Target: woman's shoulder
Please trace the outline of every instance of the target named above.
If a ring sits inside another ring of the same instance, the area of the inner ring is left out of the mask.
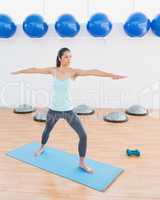
[[[71,73],[75,74],[77,71],[78,70],[80,69],[77,68],[70,68]]]
[[[77,68],[70,68],[70,75],[72,80],[76,80],[77,76],[76,77],[77,72]]]
[[[57,67],[51,67],[51,73],[54,77],[56,70]]]

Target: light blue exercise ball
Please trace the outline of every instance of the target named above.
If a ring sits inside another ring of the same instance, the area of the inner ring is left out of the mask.
[[[15,24],[9,16],[5,14],[0,14],[0,38],[8,38],[12,37],[15,33],[17,28]]]
[[[104,37],[108,35],[110,33],[112,29],[112,24],[110,20],[109,19],[106,14],[102,13],[95,13],[97,14],[92,15],[87,24],[87,29],[90,34],[95,37]]]
[[[37,14],[34,14],[27,16],[23,23],[23,29],[24,31],[29,37],[34,38],[40,38],[44,36],[47,32],[48,30],[48,26],[46,22],[44,21],[43,17]]]
[[[141,37],[143,36],[149,31],[150,27],[150,21],[145,14],[144,14],[140,12],[136,12],[136,13],[131,14],[125,23],[123,27],[124,29],[124,30],[128,36],[133,37]]]
[[[151,24],[151,28],[152,32],[157,36],[160,37],[160,14],[159,14],[152,20]]]
[[[59,36],[64,37],[72,37],[76,36],[79,32],[80,31],[80,27],[79,23],[76,20],[74,16],[70,14],[64,14],[60,16],[57,20],[55,24],[55,29]]]

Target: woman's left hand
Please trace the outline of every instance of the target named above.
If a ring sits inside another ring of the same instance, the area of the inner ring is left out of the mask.
[[[115,80],[120,79],[127,78],[127,76],[115,75],[114,74],[111,78]]]

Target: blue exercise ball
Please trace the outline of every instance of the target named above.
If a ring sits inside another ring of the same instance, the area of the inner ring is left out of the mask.
[[[15,24],[9,16],[4,14],[0,14],[0,38],[7,38],[11,37],[15,34],[16,30],[16,28],[17,28]]]
[[[151,28],[153,33],[159,37],[160,37],[160,14],[159,14],[152,20],[151,24]]]
[[[124,29],[128,36],[133,37],[141,37],[145,35],[149,30],[150,28],[150,21],[144,14],[140,12],[136,12],[129,16],[129,17],[125,23],[124,25]]]
[[[28,16],[27,16],[23,23],[23,29],[24,31],[29,37],[34,38],[39,38],[43,37],[46,33],[48,29],[48,26],[44,20],[43,17],[37,14],[33,14]]]
[[[97,13],[93,15],[89,20],[87,24],[87,29],[90,34],[95,37],[104,37],[106,36],[111,32],[112,28],[112,24],[110,20],[108,18],[106,14],[102,13]]]
[[[60,16],[57,20],[55,24],[55,29],[59,36],[60,35],[62,37],[72,37],[76,36],[79,32],[80,30],[80,26],[79,24],[74,17],[70,14],[64,14]]]

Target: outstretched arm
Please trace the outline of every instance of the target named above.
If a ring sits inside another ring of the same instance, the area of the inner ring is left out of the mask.
[[[111,73],[96,69],[89,70],[85,70],[77,69],[75,71],[75,77],[82,76],[96,76],[105,77],[109,77],[113,79],[115,79],[126,78],[127,76],[116,75],[116,74]]]
[[[33,67],[34,68],[29,68],[16,71],[11,73],[11,74],[15,74],[28,73],[33,73],[48,74],[53,74],[54,68],[54,67],[43,68],[39,68]]]

